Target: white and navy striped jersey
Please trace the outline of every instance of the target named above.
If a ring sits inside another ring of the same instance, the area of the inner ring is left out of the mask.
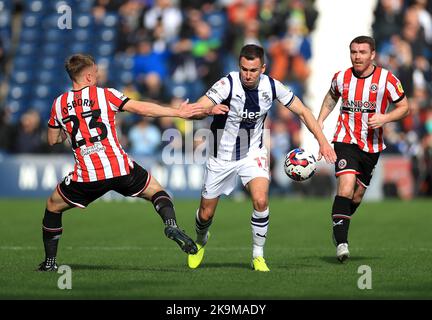
[[[207,91],[206,96],[216,104],[223,104],[228,106],[230,110],[227,114],[221,115],[215,115],[211,126],[211,130],[213,134],[214,144],[211,154],[220,159],[230,161],[240,160],[247,156],[249,152],[262,148],[263,142],[264,123],[268,112],[276,98],[278,100],[288,108],[294,100],[294,93],[286,87],[280,82],[266,75],[261,75],[258,87],[254,89],[249,89],[243,86],[241,81],[239,72],[231,72],[228,76],[224,77],[217,82]]]

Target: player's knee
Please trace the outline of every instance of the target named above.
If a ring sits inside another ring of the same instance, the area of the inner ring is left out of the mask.
[[[348,185],[340,185],[338,188],[337,195],[343,197],[344,197],[352,199],[354,195],[354,189],[352,186]]]
[[[211,209],[213,208],[201,206],[198,214],[199,214],[200,221],[204,223],[212,219],[214,215],[214,210]]]
[[[255,210],[261,212],[265,211],[267,209],[268,205],[268,201],[267,197],[263,196],[261,197],[257,197],[257,198],[253,200],[253,205]]]
[[[55,200],[54,200],[52,195],[50,196],[49,196],[46,202],[46,209],[51,212],[61,212],[56,204]]]

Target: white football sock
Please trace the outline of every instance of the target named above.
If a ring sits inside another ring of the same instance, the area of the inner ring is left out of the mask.
[[[265,211],[261,212],[254,210],[252,214],[251,221],[252,232],[253,242],[253,258],[260,257],[264,257],[264,247],[268,228],[269,220],[269,210],[268,207]]]

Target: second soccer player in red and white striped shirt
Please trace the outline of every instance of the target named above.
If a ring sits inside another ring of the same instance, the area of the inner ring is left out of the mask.
[[[373,171],[378,160],[380,153],[385,147],[383,136],[383,125],[389,122],[397,121],[409,114],[409,105],[402,86],[398,78],[389,71],[373,63],[375,56],[375,42],[373,38],[366,36],[358,36],[350,42],[350,55],[352,67],[343,72],[338,72],[334,75],[330,88],[323,101],[318,119],[319,124],[323,127],[323,122],[333,110],[341,97],[340,112],[333,141],[337,159],[335,166],[335,172],[338,180],[337,194],[334,200],[332,209],[333,231],[333,238],[337,247],[336,252],[337,259],[342,262],[349,257],[348,242],[348,231],[351,218],[361,202],[372,177]],[[389,112],[389,104],[394,104],[395,108]]]

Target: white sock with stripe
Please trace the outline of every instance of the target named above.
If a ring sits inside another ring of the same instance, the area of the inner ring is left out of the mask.
[[[265,211],[261,212],[254,210],[252,214],[251,221],[252,232],[253,244],[253,258],[260,257],[264,257],[264,247],[268,228],[269,220],[269,210],[268,207]]]

